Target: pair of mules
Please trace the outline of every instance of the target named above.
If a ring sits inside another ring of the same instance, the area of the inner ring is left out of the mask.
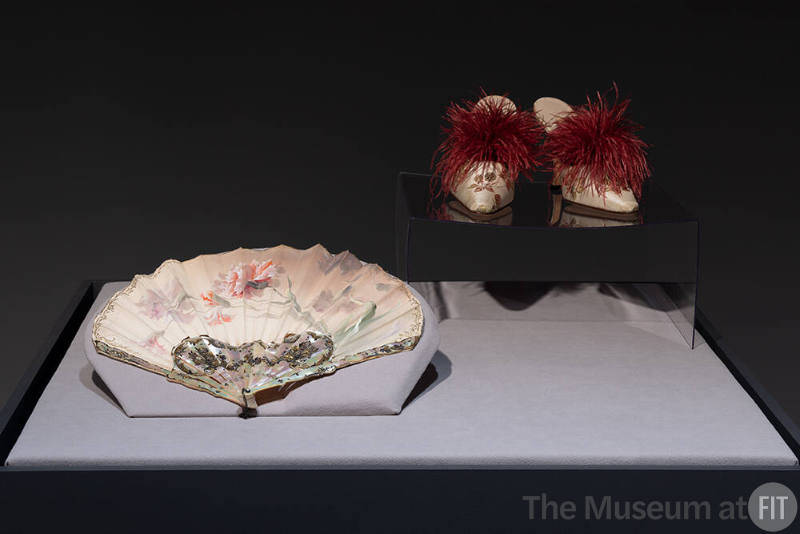
[[[646,145],[635,134],[639,127],[625,116],[629,100],[611,103],[598,93],[596,100],[588,99],[585,105],[574,107],[557,98],[545,97],[535,100],[532,112],[520,112],[512,101],[504,96],[492,95],[485,96],[472,107],[473,113],[484,113],[491,108],[508,114],[527,113],[534,115],[545,141],[536,149],[543,153],[543,160],[553,172],[551,183],[562,188],[563,201],[605,214],[614,214],[624,218],[637,216],[642,182],[649,174],[645,156]],[[482,214],[490,214],[502,209],[513,201],[517,175],[511,176],[507,162],[485,159],[462,166],[458,179],[453,181],[446,193],[452,193],[467,210]],[[515,132],[507,130],[502,122],[487,122],[484,138],[475,138],[475,148],[464,147],[483,154],[503,153],[497,148],[515,142]],[[448,132],[456,131],[460,125],[452,124]]]

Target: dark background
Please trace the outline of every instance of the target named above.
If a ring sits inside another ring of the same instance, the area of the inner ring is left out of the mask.
[[[796,161],[798,106],[796,74],[798,16],[760,3],[756,9],[707,4],[630,5],[600,2],[589,5],[551,2],[508,5],[424,7],[413,10],[343,7],[227,12],[129,10],[126,14],[69,10],[6,14],[0,20],[0,146],[2,261],[0,406],[4,402],[81,279],[120,279],[152,271],[165,258],[187,259],[201,253],[285,243],[304,248],[320,241],[332,251],[349,249],[362,258],[394,269],[394,185],[399,170],[427,172],[444,108],[452,100],[476,95],[479,88],[508,93],[520,105],[529,107],[538,96],[557,96],[573,103],[616,82],[634,100],[630,112],[645,128],[655,179],[702,219],[700,306],[787,411],[800,423],[796,332],[800,330],[798,238],[800,186]]]

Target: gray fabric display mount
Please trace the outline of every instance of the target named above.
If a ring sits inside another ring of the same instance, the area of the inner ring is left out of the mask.
[[[515,312],[503,307],[480,283],[455,283],[437,289],[447,298],[447,309],[454,316],[438,325],[442,345],[431,360],[436,372],[426,374],[419,392],[415,392],[399,414],[388,417],[177,417],[127,417],[94,376],[83,352],[91,317],[114,292],[105,286],[34,409],[7,460],[8,466],[31,467],[64,466],[255,466],[278,469],[533,468],[545,466],[796,466],[798,461],[779,434],[706,343],[691,350],[667,316],[652,313],[636,295],[605,285],[589,284],[548,290],[534,303]],[[332,376],[333,381],[399,355],[391,355],[341,370]],[[181,391],[185,388],[152,374],[156,385]],[[189,390],[199,401],[231,403]],[[151,374],[131,367],[131,372],[146,377]],[[502,316],[502,321],[478,318]]]
[[[270,401],[259,406],[257,411],[259,416],[390,415],[399,413],[404,403],[430,362],[439,345],[438,323],[429,305],[414,289],[410,288],[422,305],[424,317],[423,335],[413,350],[374,359],[341,369],[332,375],[313,380],[292,390],[283,398]],[[170,382],[164,377],[112,359],[97,353],[92,342],[91,327],[84,331],[84,344],[86,356],[96,372],[109,389],[129,417],[192,417],[237,416],[242,412],[240,407],[217,397]],[[110,283],[103,287],[104,298],[98,312],[105,305],[111,293],[126,287],[127,283]],[[92,322],[97,312],[91,315]]]

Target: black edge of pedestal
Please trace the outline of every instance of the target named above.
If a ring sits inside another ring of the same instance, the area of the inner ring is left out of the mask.
[[[0,413],[0,466],[4,466],[8,456],[37,402],[78,331],[96,296],[95,284],[85,280],[69,300],[65,309],[59,317],[54,328],[46,338],[39,351]]]
[[[660,533],[758,532],[749,519],[721,520],[713,516],[708,520],[614,521],[584,517],[580,512],[571,520],[530,521],[528,505],[522,497],[545,494],[554,501],[576,500],[581,508],[584,497],[671,502],[678,496],[683,501],[708,501],[714,503],[744,497],[765,480],[761,472],[743,471],[733,473],[694,471],[659,472],[650,470],[622,471],[590,471],[577,469],[525,471],[293,471],[183,471],[76,471],[68,473],[9,473],[9,479],[18,489],[5,504],[22,518],[5,532],[41,532],[42,524],[80,528],[80,532],[232,532],[263,524],[262,530],[281,532],[315,532],[319,527],[350,532],[595,532],[599,531]],[[261,499],[257,506],[241,504],[241,494],[246,491],[262,491],[266,488],[280,488],[279,496]],[[212,495],[214,507],[210,513],[185,513],[205,491]],[[769,480],[792,486],[798,482],[793,473],[768,471]],[[155,502],[170,505],[142,507],[135,497],[144,493]],[[41,494],[59,496],[42,508]],[[286,513],[286,502],[292,502],[297,513]],[[347,500],[330,498],[346,489]],[[237,491],[217,491],[221,488],[233,488]]]

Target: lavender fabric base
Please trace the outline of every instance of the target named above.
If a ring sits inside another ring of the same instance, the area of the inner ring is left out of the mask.
[[[285,398],[268,402],[258,407],[258,416],[359,415],[386,415],[397,414],[436,351],[439,342],[438,323],[426,301],[411,287],[421,304],[425,319],[423,335],[413,350],[381,357],[341,369],[332,375],[313,380],[289,392]],[[97,353],[92,342],[91,328],[86,328],[83,337],[85,354],[94,369],[113,394],[127,415],[131,417],[195,417],[238,416],[242,409],[235,404],[166,380],[163,376],[148,372]],[[110,283],[103,287],[89,316],[92,321],[115,291],[125,288],[127,283]]]
[[[84,355],[84,331],[74,340],[32,414],[6,463],[13,466],[256,466],[266,468],[526,468],[554,466],[794,466],[797,459],[761,411],[705,343],[691,351],[671,322],[626,306],[625,319],[610,321],[607,310],[619,296],[587,286],[583,298],[573,291],[566,295],[573,304],[554,294],[536,301],[538,320],[528,308],[529,320],[448,319],[440,323],[441,347],[432,360],[437,376],[394,417],[259,417],[246,420],[236,417],[128,417],[92,377],[92,369]],[[594,306],[601,313],[596,317],[586,312]]]

